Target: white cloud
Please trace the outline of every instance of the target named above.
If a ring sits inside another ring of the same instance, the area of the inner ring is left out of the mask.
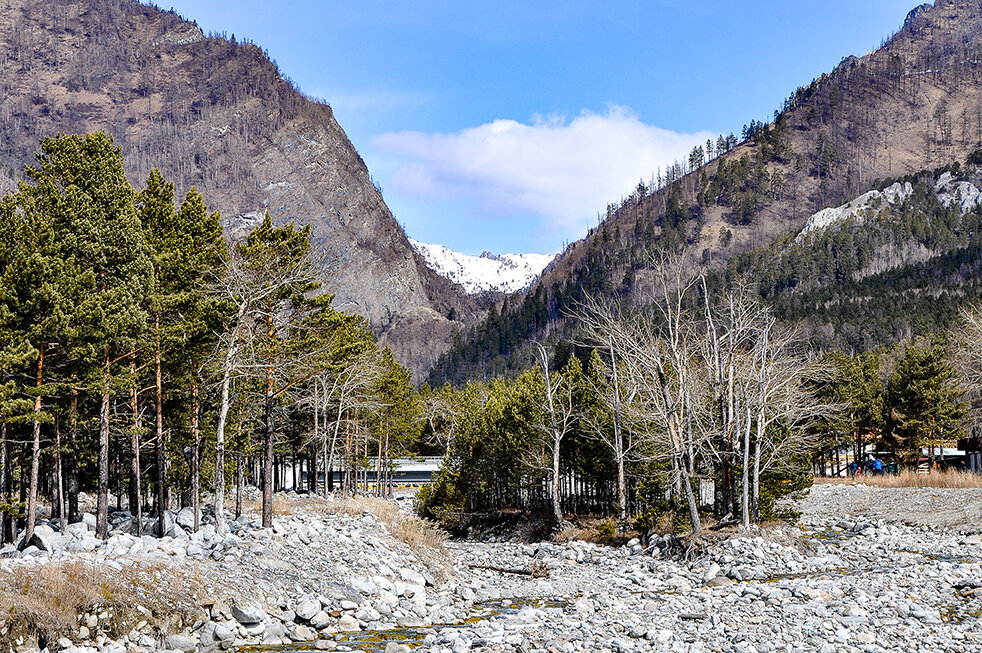
[[[490,217],[528,213],[543,216],[546,226],[579,237],[583,228],[608,204],[631,192],[641,178],[648,180],[656,168],[687,157],[692,147],[716,136],[706,131],[687,135],[645,124],[631,109],[610,105],[604,113],[584,112],[570,121],[565,116],[535,117],[530,124],[501,119],[454,133],[401,132],[378,135],[371,140],[375,149],[400,161],[387,186],[397,192],[435,200],[461,199],[473,203],[479,214]]]

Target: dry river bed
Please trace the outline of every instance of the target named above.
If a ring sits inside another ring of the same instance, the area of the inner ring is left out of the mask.
[[[394,522],[384,523],[371,515],[328,515],[321,506],[299,508],[267,530],[243,520],[232,535],[195,534],[158,539],[118,535],[93,549],[85,531],[51,545],[54,552],[4,560],[2,564],[45,564],[79,556],[96,564],[127,565],[148,558],[184,568],[191,564],[219,599],[207,599],[202,617],[182,631],[165,634],[135,631],[122,639],[97,638],[98,622],[81,637],[63,638],[53,650],[68,649],[70,653],[139,653],[133,649],[193,651],[259,645],[274,650],[438,651],[442,652],[485,651],[702,651],[773,652],[982,651],[982,523],[971,521],[982,501],[982,490],[886,489],[844,485],[816,485],[803,503],[800,523],[728,535],[712,534],[687,553],[667,555],[664,541],[610,548],[583,542],[525,544],[450,542],[441,554],[410,547],[390,535]],[[548,579],[511,574],[483,567],[528,569],[541,563],[549,569]]]

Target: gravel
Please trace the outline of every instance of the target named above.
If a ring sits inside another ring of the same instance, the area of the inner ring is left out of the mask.
[[[218,598],[206,607],[199,624],[187,632],[161,633],[134,632],[123,641],[65,640],[59,648],[84,652],[170,648],[184,651],[233,648],[248,644],[300,644],[320,650],[419,651],[607,652],[648,651],[789,652],[982,651],[982,523],[974,518],[982,501],[982,490],[884,489],[847,485],[816,485],[800,507],[803,517],[795,524],[710,535],[668,558],[664,539],[612,548],[588,543],[450,542],[441,555],[424,555],[401,542],[375,516],[324,515],[324,506],[298,510],[264,530],[245,519],[234,534],[200,533],[182,538],[133,538],[120,533],[88,550],[88,530],[77,530],[49,552],[3,560],[0,565],[49,564],[53,559],[82,558],[97,564],[128,564],[148,558],[176,565],[196,564]],[[534,564],[548,567],[549,578],[506,573],[486,567],[530,570]]]

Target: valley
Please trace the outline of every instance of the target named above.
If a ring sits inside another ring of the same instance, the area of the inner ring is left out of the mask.
[[[576,88],[632,65],[632,83],[669,109],[690,99],[659,75],[689,60],[649,70],[618,48],[668,42],[669,33],[601,39],[608,18],[626,35],[639,23],[661,29],[677,10],[714,49],[712,21],[690,7],[640,17],[592,17],[584,6],[545,16],[549,37],[520,31],[542,8],[491,18],[464,4],[433,21],[430,7],[389,7],[381,19],[350,2],[272,8],[294,18],[288,39],[318,46],[292,68],[318,68],[337,105],[305,93],[258,41],[203,29],[194,18],[134,0],[7,0],[0,4],[0,532],[0,647],[12,653],[291,653],[303,651],[567,653],[799,653],[958,652],[982,650],[982,108],[982,5],[976,0],[937,0],[896,16],[896,30],[865,56],[851,56],[789,92],[765,121],[750,118],[738,135],[650,126],[632,109],[597,95],[572,119],[559,110],[564,69],[577,70]],[[611,152],[624,161],[663,161],[604,208],[581,200],[612,171]],[[511,101],[542,94],[529,122],[469,113],[487,88]],[[495,245],[522,233],[521,253],[581,228],[556,254],[493,254],[474,236],[480,219]],[[452,221],[460,250],[411,238],[389,204],[410,210],[425,239]],[[562,33],[579,20],[605,53],[582,66],[561,57],[597,52]],[[245,4],[236,11],[277,35],[270,7]],[[750,42],[716,57],[751,59],[768,44]],[[334,112],[359,129],[370,150],[358,151]],[[371,80],[357,71],[382,52],[388,67]],[[229,9],[201,7],[209,20]]]

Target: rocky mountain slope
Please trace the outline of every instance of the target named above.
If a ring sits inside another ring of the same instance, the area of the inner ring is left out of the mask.
[[[897,33],[876,50],[861,57],[847,56],[834,70],[791,92],[770,123],[749,122],[740,138],[698,149],[689,160],[673,167],[659,186],[639,185],[623,203],[609,207],[606,218],[587,237],[570,245],[525,295],[510,300],[508,316],[491,316],[440,359],[431,379],[433,383],[501,373],[524,365],[528,340],[572,327],[563,315],[586,294],[636,297],[649,273],[648,261],[659,251],[684,251],[689,271],[725,271],[731,259],[780,242],[803,229],[808,218],[825,208],[841,206],[886,181],[964,161],[982,145],[982,9],[975,0],[939,0],[933,5],[921,5],[909,13]],[[922,246],[910,243],[878,262],[880,271],[926,260]],[[898,336],[920,329],[910,317],[894,331]]]
[[[455,325],[448,313],[463,321],[474,315],[473,305],[460,290],[428,269],[410,244],[371,181],[366,166],[335,119],[328,104],[304,97],[258,47],[249,43],[204,35],[196,25],[174,14],[130,0],[6,0],[0,6],[0,160],[7,173],[2,186],[13,187],[24,164],[32,162],[39,138],[57,133],[107,130],[122,149],[132,184],[140,186],[152,167],[159,167],[181,194],[195,185],[211,207],[240,227],[249,225],[249,217],[269,211],[276,222],[311,223],[327,290],[336,293],[336,307],[364,315],[401,360],[417,371],[425,370],[449,340]]]
[[[478,257],[456,252],[442,245],[423,243],[410,239],[410,243],[424,259],[429,267],[442,276],[462,286],[467,293],[498,292],[511,293],[524,290],[538,277],[549,263],[554,259],[554,255],[530,254],[511,254],[495,255],[485,251]]]

